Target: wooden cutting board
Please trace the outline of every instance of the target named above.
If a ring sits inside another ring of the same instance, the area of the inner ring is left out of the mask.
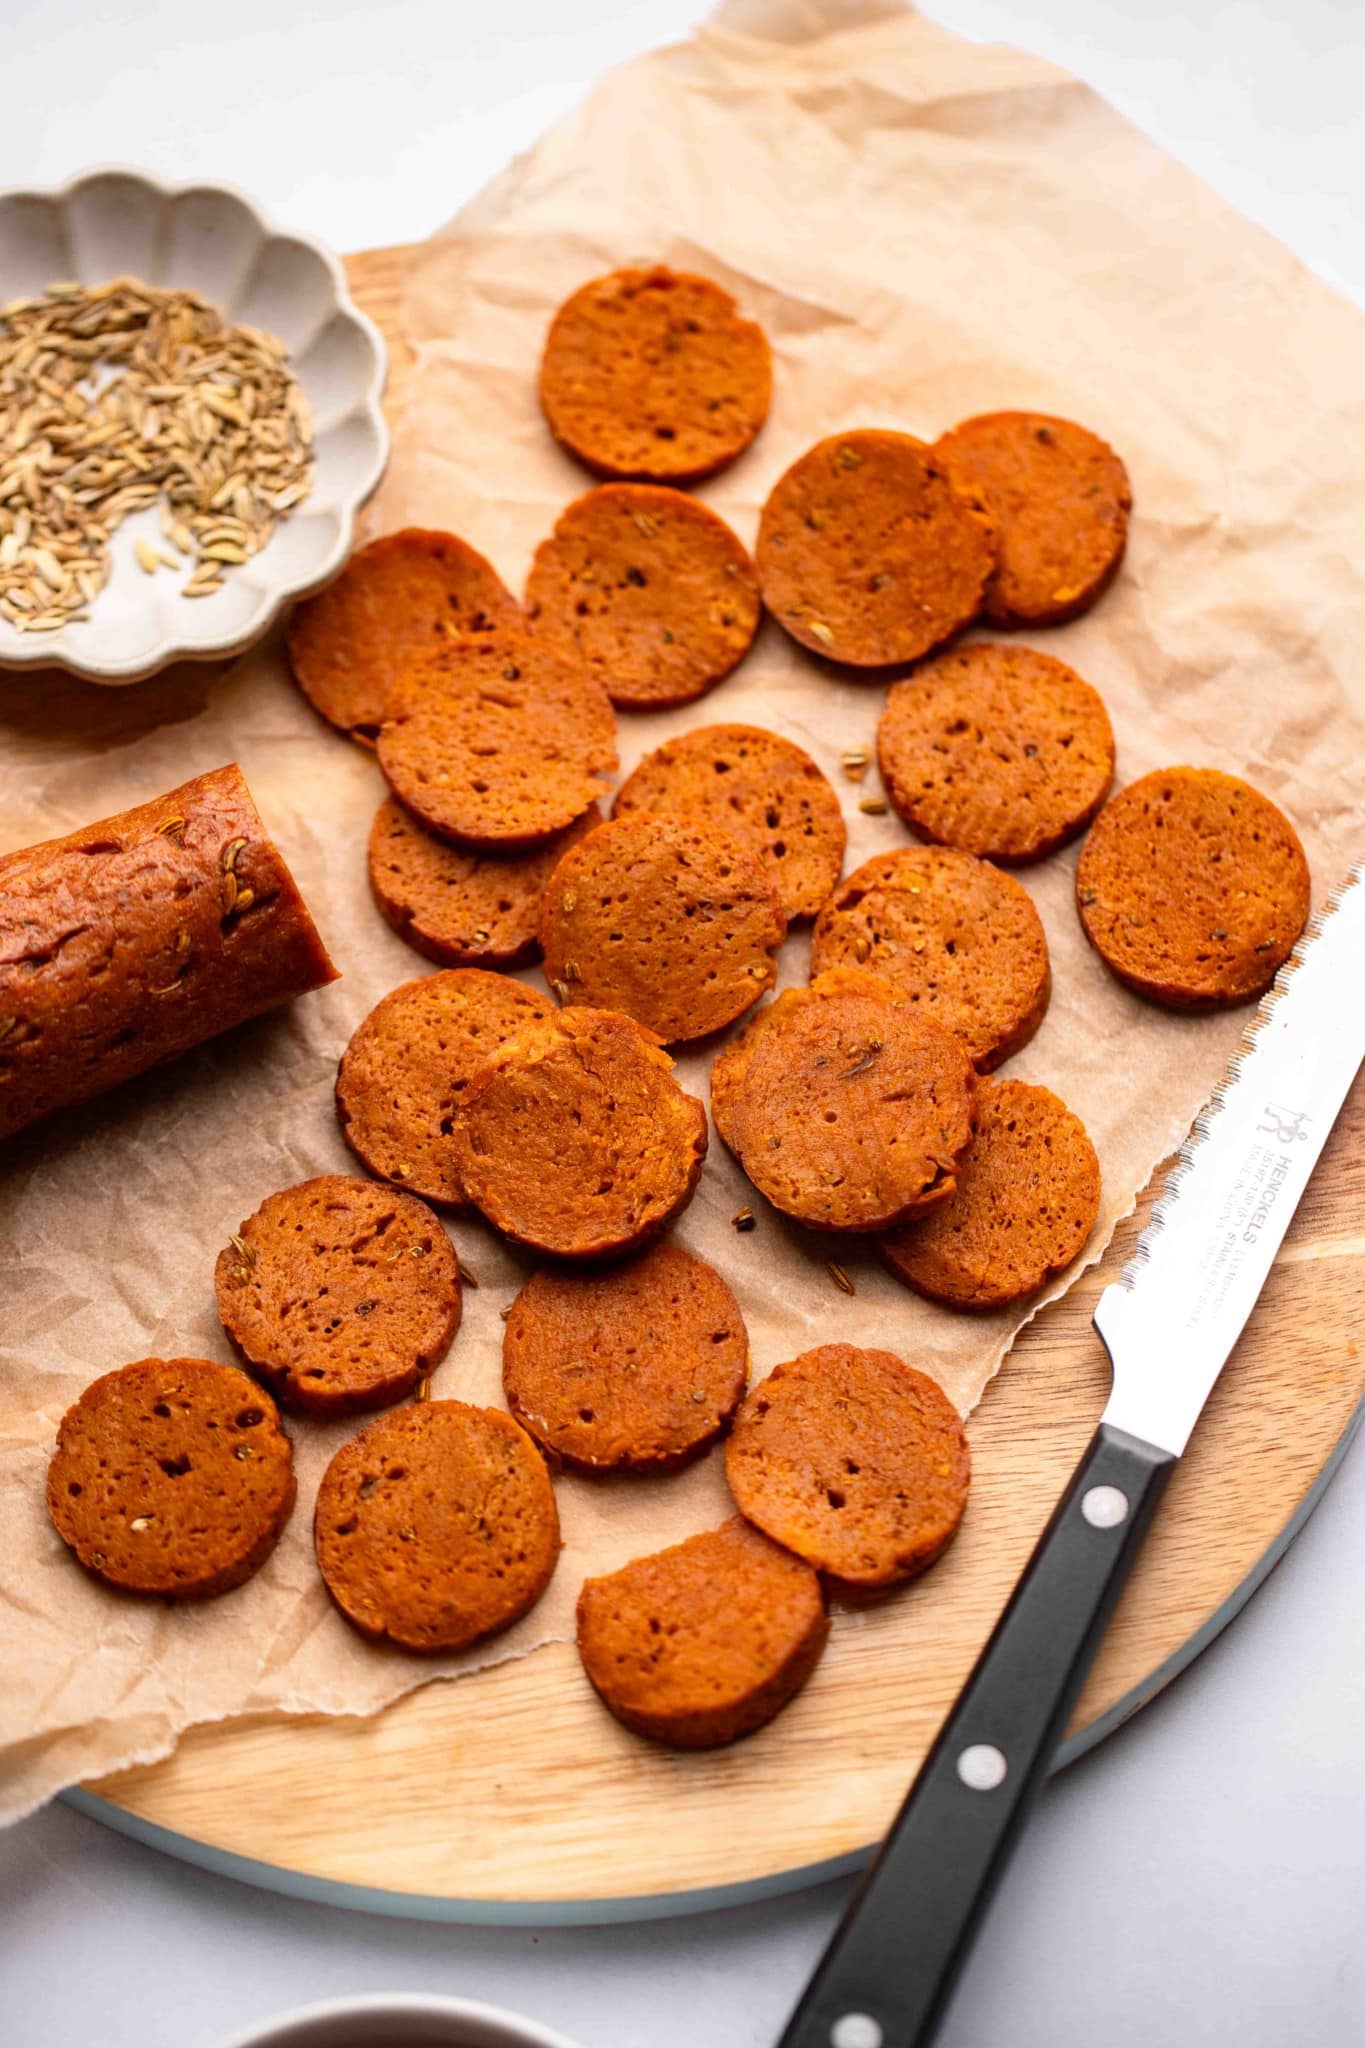
[[[370,1719],[259,1720],[192,1731],[169,1760],[88,1786],[80,1803],[165,1847],[267,1884],[376,1908],[451,1917],[565,1919],[676,1909],[827,1874],[878,1839],[981,1646],[1097,1419],[1107,1394],[1107,1361],[1089,1322],[1096,1295],[1127,1255],[1148,1197],[1102,1265],[1026,1329],[971,1422],[973,1501],[960,1538],[927,1580],[883,1604],[836,1615],[832,1644],[808,1689],[774,1725],[730,1750],[696,1757],[658,1750],[624,1733],[597,1704],[567,1643],[453,1683],[433,1683]],[[1251,1327],[1219,1383],[1111,1625],[1073,1723],[1067,1756],[1108,1732],[1161,1688],[1233,1614],[1288,1543],[1351,1429],[1365,1390],[1365,1366],[1352,1329],[1365,1281],[1365,1082],[1356,1087],[1290,1231]],[[398,250],[358,255],[349,264],[355,295],[385,330],[394,357],[391,402],[409,367],[395,331]]]

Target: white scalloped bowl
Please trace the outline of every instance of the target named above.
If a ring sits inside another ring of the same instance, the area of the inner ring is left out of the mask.
[[[186,600],[173,574],[146,575],[136,564],[137,536],[162,544],[157,508],[126,518],[111,537],[112,571],[87,620],[49,633],[23,634],[0,618],[0,665],[17,668],[57,664],[99,684],[131,684],[178,660],[223,660],[241,653],[263,635],[286,606],[338,574],[351,549],[356,516],[381,479],[389,449],[381,408],[386,372],[385,347],[376,327],[351,302],[340,264],[316,243],[276,231],[243,195],[220,185],[173,188],[141,172],[112,167],[87,173],[52,192],[15,190],[0,194],[0,304],[66,279],[92,286],[125,273],[152,285],[189,288],[202,294],[230,320],[266,329],[284,342],[313,414],[315,466],[312,491],[256,554],[208,598]]]

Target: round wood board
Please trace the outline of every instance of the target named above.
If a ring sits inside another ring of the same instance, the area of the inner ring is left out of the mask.
[[[626,1734],[596,1703],[570,1644],[557,1644],[452,1684],[432,1683],[367,1720],[314,1717],[239,1722],[190,1732],[167,1761],[114,1776],[71,1796],[88,1812],[193,1860],[280,1889],[377,1910],[448,1918],[559,1921],[680,1911],[813,1881],[850,1866],[880,1837],[1001,1608],[1097,1420],[1107,1394],[1108,1362],[1089,1321],[1099,1289],[1119,1271],[1148,1204],[1146,1196],[1102,1263],[1026,1329],[972,1419],[973,1497],[961,1535],[928,1580],[886,1603],[836,1615],[831,1647],[806,1690],[776,1723],[735,1748],[702,1756],[668,1753]],[[1186,1664],[1250,1595],[1300,1525],[1352,1428],[1365,1388],[1365,1366],[1352,1332],[1365,1274],[1365,1080],[1340,1118],[1251,1324],[1215,1391],[1111,1624],[1072,1724],[1063,1761],[1112,1730]],[[394,335],[398,251],[377,251],[350,260],[352,286],[395,350],[391,398],[407,370]]]

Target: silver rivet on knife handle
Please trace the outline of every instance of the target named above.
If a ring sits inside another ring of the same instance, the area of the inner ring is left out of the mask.
[[[886,2038],[880,2023],[872,2016],[865,2013],[851,2012],[843,2015],[834,2022],[830,2032],[830,2048],[882,2048]]]
[[[1108,1485],[1097,1485],[1088,1489],[1081,1500],[1081,1512],[1086,1522],[1096,1529],[1110,1529],[1118,1526],[1126,1519],[1129,1509],[1128,1497],[1119,1488]]]
[[[982,1792],[996,1789],[1006,1778],[1008,1768],[1006,1756],[993,1744],[974,1744],[963,1750],[958,1757],[956,1768],[959,1779],[969,1789]]]

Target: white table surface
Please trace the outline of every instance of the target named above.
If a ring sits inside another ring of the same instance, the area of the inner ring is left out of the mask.
[[[1360,1742],[1365,1681],[1358,1572],[1365,1549],[1365,1451],[1356,1450],[1299,1543],[1236,1626],[1155,1706],[1048,1790],[942,2035],[943,2048],[1150,2048],[1356,2048],[1365,2038],[1365,1757]],[[605,65],[686,31],[697,0],[375,0],[235,0],[217,9],[173,0],[6,0],[0,184],[55,182],[96,161],[136,161],[171,177],[222,176],[251,190],[278,216],[346,248],[421,237],[562,111]],[[160,1857],[57,1805],[0,1838],[0,2037],[8,2048],[213,2048],[232,2029],[306,1999],[362,1990],[444,1990],[507,2004],[560,2026],[590,2048],[766,2048],[842,1905],[843,1886],[688,1921],[587,1931],[495,1932],[381,1920],[261,1894]],[[966,34],[1029,46],[1085,76],[1237,204],[1289,241],[1319,272],[1365,304],[1365,8],[1356,0],[1024,0],[936,0],[931,11]]]

